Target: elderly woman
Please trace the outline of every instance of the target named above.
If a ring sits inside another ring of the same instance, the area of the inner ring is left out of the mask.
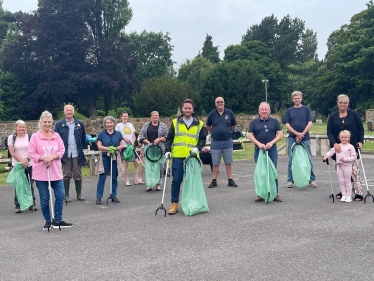
[[[154,144],[155,145],[159,145],[164,152],[165,146],[166,138],[168,134],[168,127],[164,123],[159,121],[159,113],[156,111],[151,111],[151,122],[144,123],[140,131],[139,138],[140,142],[146,145]],[[156,187],[156,191],[160,191],[161,189],[160,185],[162,180],[162,175],[164,171],[164,166],[165,165],[161,164],[160,171],[160,179]],[[151,191],[153,187],[148,187],[146,191]]]
[[[113,202],[120,203],[120,201],[117,197],[117,192],[118,182],[117,177],[119,176],[118,169],[121,165],[120,157],[118,152],[122,149],[124,145],[124,141],[121,133],[115,130],[115,125],[116,123],[114,117],[110,116],[106,116],[103,121],[105,129],[99,133],[98,138],[98,149],[102,152],[99,158],[98,165],[103,165],[103,169],[101,172],[97,172],[100,174],[99,179],[97,186],[97,196],[96,205],[101,205],[102,204],[101,200],[103,196],[104,188],[107,174],[112,164],[112,172],[111,176],[112,184],[112,190],[110,196]],[[116,151],[113,156],[110,152],[110,147],[115,147]]]
[[[361,149],[364,139],[364,129],[361,118],[358,113],[354,110],[348,108],[349,104],[349,99],[348,95],[340,94],[337,99],[338,111],[332,113],[329,117],[327,127],[327,135],[329,139],[331,149],[333,146],[337,153],[341,153],[339,134],[342,130],[348,130],[351,134],[350,142],[355,148],[358,156],[358,147]],[[355,201],[363,201],[363,196],[362,189],[360,185],[360,180],[357,172],[358,170],[358,160],[353,162],[352,172],[353,182],[353,186],[355,190]],[[341,192],[336,197],[341,199]]]
[[[60,228],[71,227],[73,224],[62,221],[62,215],[65,192],[63,182],[61,159],[65,151],[62,139],[59,134],[52,131],[52,125],[53,121],[51,112],[45,111],[40,116],[39,124],[40,130],[31,136],[29,147],[29,154],[33,162],[33,172],[32,177],[35,181],[39,191],[41,208],[44,218],[46,222],[42,230],[46,230],[52,228]],[[55,217],[53,222],[52,220],[49,205],[49,200],[52,200],[49,195],[49,189],[48,191],[49,181],[54,193],[55,198],[54,211]]]
[[[115,130],[120,132],[124,141],[124,148],[125,148],[130,144],[134,146],[135,144],[136,138],[135,133],[136,131],[132,123],[128,122],[129,118],[128,112],[124,111],[120,114],[121,122],[115,126]],[[140,184],[138,177],[139,160],[136,155],[135,157],[133,164],[134,162],[134,179],[135,185]],[[126,185],[127,186],[131,186],[128,175],[128,163],[130,162],[124,161],[124,174]],[[134,155],[135,153],[135,147],[134,149]]]
[[[29,149],[30,135],[27,134],[27,128],[25,122],[21,120],[16,121],[13,134],[8,137],[8,149],[10,154],[12,158],[12,164],[13,168],[19,161],[25,169],[25,173],[29,181],[30,186],[33,198],[33,205],[29,207],[29,210],[34,211],[38,210],[35,204],[35,199],[33,183],[32,176],[32,165],[33,163],[29,155]],[[15,213],[21,213],[20,205],[17,199],[17,191],[14,198],[15,208]]]

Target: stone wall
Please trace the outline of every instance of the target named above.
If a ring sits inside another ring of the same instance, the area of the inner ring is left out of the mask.
[[[93,117],[86,120],[82,120],[85,126],[86,132],[93,135],[97,135],[103,128],[103,117]],[[9,136],[13,131],[15,122],[11,121],[2,121],[0,124],[0,135],[2,138]],[[252,119],[258,117],[258,115],[240,115],[236,117],[237,123],[243,130],[247,130],[248,126]],[[143,124],[150,121],[150,117],[146,117],[138,118],[133,117],[128,120],[135,126],[133,127],[139,132]],[[28,133],[33,133],[37,131],[38,121],[25,121],[27,127]],[[160,117],[160,121],[165,123],[169,127],[174,117]],[[199,116],[199,119],[205,123],[208,116]],[[274,117],[279,120],[279,115],[271,115]],[[117,121],[120,122],[119,118]]]
[[[374,109],[367,109],[365,112],[365,118],[366,122],[372,122],[374,125]]]

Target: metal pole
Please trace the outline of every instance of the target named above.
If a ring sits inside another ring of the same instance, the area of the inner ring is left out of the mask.
[[[266,100],[266,104],[267,102],[267,83],[269,82],[268,79],[264,79],[266,80],[262,80],[262,84],[263,82],[265,84],[265,88]]]

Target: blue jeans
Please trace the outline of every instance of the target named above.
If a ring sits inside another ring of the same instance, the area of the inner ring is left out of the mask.
[[[103,156],[102,158],[104,169],[104,173],[100,174],[99,179],[97,186],[97,198],[102,198],[103,196],[104,188],[108,170],[110,174],[110,171],[111,159],[112,158]],[[117,160],[113,160],[115,161],[112,161],[112,174],[111,178],[112,182],[112,190],[111,194],[113,198],[117,196],[117,189],[118,183],[117,179],[118,175],[117,166]]]
[[[271,149],[268,150],[268,155],[269,157],[272,161],[276,169],[277,167],[278,152],[275,144]],[[260,149],[256,146],[255,145],[254,158],[255,162],[257,162],[258,157]],[[275,180],[276,184],[277,193],[278,195],[278,179]]]
[[[183,180],[184,173],[183,166],[183,162],[186,158],[173,158],[172,161],[172,176],[173,178],[171,188],[171,203],[177,203],[179,202],[180,188],[181,185]]]
[[[55,181],[51,181],[51,186],[54,192],[55,200],[54,208],[55,222],[62,222],[62,214],[64,201],[65,193],[63,182],[63,179]],[[49,199],[50,201],[48,186],[48,181],[41,181],[35,180],[37,188],[38,188],[40,197],[40,204],[43,216],[46,221],[51,221],[51,215],[49,205]]]
[[[293,182],[292,171],[291,167],[292,163],[291,146],[292,148],[293,143],[295,143],[295,139],[292,137],[288,137],[288,169],[287,182]],[[310,144],[310,140],[304,140],[306,141],[302,141],[307,151],[311,168],[310,182],[315,181],[316,178],[313,170],[313,166],[311,153]]]

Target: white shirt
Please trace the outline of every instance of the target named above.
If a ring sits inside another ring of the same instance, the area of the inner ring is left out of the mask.
[[[118,123],[115,128],[115,130],[120,132],[121,133],[123,138],[127,138],[128,139],[132,142],[133,135],[136,131],[133,125],[134,124],[127,122],[129,123],[124,124],[122,123]],[[128,145],[125,141],[124,147],[127,147]]]

